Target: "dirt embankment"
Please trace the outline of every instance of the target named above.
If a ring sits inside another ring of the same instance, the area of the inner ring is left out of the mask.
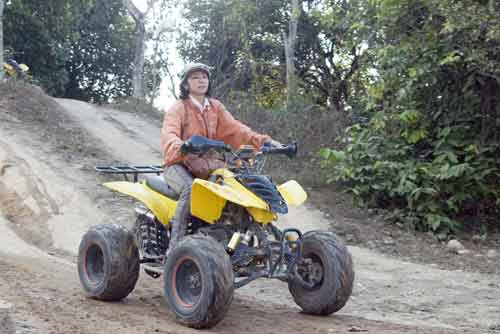
[[[0,86],[0,297],[15,306],[13,314],[19,333],[107,333],[114,330],[123,333],[191,333],[196,331],[175,324],[162,299],[162,279],[155,280],[142,275],[135,291],[121,303],[104,303],[86,299],[81,291],[74,262],[79,240],[89,226],[104,222],[116,222],[130,225],[133,220],[133,201],[113,194],[98,185],[105,180],[93,171],[94,165],[116,163],[157,164],[160,160],[158,141],[160,124],[134,114],[99,108],[77,101],[51,99],[35,88]],[[417,264],[383,256],[367,249],[351,246],[356,272],[355,288],[351,300],[338,314],[328,317],[312,317],[301,314],[291,299],[284,283],[261,280],[237,291],[236,298],[226,319],[210,332],[220,333],[251,332],[274,333],[345,333],[358,332],[381,333],[473,333],[500,332],[500,276],[437,269],[436,266]],[[297,226],[305,230],[331,228],[333,222],[312,207],[303,207],[291,211],[279,224]]]

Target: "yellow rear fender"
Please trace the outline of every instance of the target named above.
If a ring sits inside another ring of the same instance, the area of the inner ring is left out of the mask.
[[[212,182],[200,179],[195,179],[192,189],[191,200],[191,214],[209,223],[213,223],[220,218],[223,209],[227,201],[234,203],[246,208],[249,213],[257,222],[264,223],[270,222],[276,218],[275,214],[269,211],[269,207],[264,201],[248,190],[234,178],[226,178],[222,184]]]
[[[287,204],[290,205],[297,206],[305,202],[307,198],[307,194],[303,188],[301,187],[299,183],[294,180],[289,181],[276,187]]]
[[[174,214],[176,206],[176,202],[173,200],[151,189],[144,183],[136,183],[122,181],[118,182],[110,182],[102,184],[106,187],[120,193],[128,195],[138,200],[146,206],[162,224],[168,226],[170,221]]]
[[[8,75],[13,76],[16,74],[15,69],[10,65],[6,63],[4,63],[3,66],[4,70]]]

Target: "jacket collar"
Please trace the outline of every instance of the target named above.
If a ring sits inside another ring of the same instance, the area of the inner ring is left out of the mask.
[[[203,101],[203,104],[201,104],[191,95],[189,95],[191,103],[201,112],[203,112],[209,105],[209,100],[205,97]]]

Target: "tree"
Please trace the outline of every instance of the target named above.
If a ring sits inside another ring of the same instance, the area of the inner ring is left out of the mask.
[[[131,67],[133,56],[133,25],[128,18],[126,10],[121,0],[89,0],[90,6],[84,3],[74,7],[73,14],[78,20],[71,25],[71,38],[68,43],[69,56],[65,63],[65,69],[69,80],[65,86],[64,97],[87,100],[99,103],[108,101],[114,98],[127,96],[131,95]]]
[[[12,50],[15,59],[28,65],[32,74],[48,92],[57,96],[63,96],[67,75],[64,68],[67,55],[67,44],[64,37],[69,35],[70,27],[66,22],[72,18],[71,13],[66,11],[66,4],[62,1],[55,0],[43,2],[13,0],[6,3],[4,22],[5,46]]]
[[[5,43],[14,53],[17,61],[27,63],[33,76],[48,93],[55,96],[76,98],[101,102],[114,97],[128,95],[130,91],[130,78],[132,58],[133,24],[131,23],[121,0],[49,0],[45,1],[25,0],[11,0],[5,7],[6,14],[4,19]]]
[[[374,9],[370,1],[358,0],[331,0],[322,2],[310,1],[305,1],[305,14],[301,16],[300,24],[301,28],[298,34],[297,57],[297,73],[303,82],[307,93],[311,96],[321,105],[327,106],[340,114],[345,115],[346,107],[352,94],[351,87],[364,63],[368,63],[368,47],[372,44],[374,36]]]
[[[298,94],[297,85],[296,71],[295,64],[295,47],[299,17],[301,12],[298,0],[292,0],[292,4],[290,17],[289,24],[288,34],[283,32],[284,47],[285,51],[286,65],[287,89],[287,108],[290,108],[294,97]]]
[[[0,83],[3,79],[4,77],[3,62],[4,64],[3,51],[3,44],[4,46],[3,37],[3,18],[4,4],[4,0],[0,0]]]
[[[145,83],[145,94],[150,103],[153,104],[155,98],[159,96],[162,78],[167,78],[172,82],[173,78],[169,68],[172,66],[169,62],[170,49],[172,44],[175,24],[174,16],[171,14],[173,10],[171,1],[167,0],[161,0],[156,2],[149,13],[147,25],[148,29],[147,35],[149,43],[149,47],[148,52],[145,57],[144,79]],[[172,91],[172,95],[176,97],[175,88]]]
[[[133,91],[133,96],[140,99],[143,99],[145,95],[144,88],[144,67],[145,57],[144,59],[146,36],[146,17],[154,4],[155,0],[149,0],[147,3],[147,9],[143,14],[134,4],[132,0],[124,0],[124,3],[129,13],[135,21],[135,46],[132,81]]]
[[[186,4],[185,17],[189,23],[185,32],[182,36],[181,54],[184,59],[205,61],[215,67],[214,83],[219,96],[225,94],[229,89],[250,92],[261,101],[272,102],[285,98],[289,101],[293,98],[299,98],[319,104],[344,114],[355,85],[359,89],[364,86],[355,82],[359,80],[358,75],[364,64],[368,62],[367,46],[373,38],[373,22],[375,18],[372,1],[358,0],[336,0],[320,1],[314,0],[274,1],[254,0],[250,1],[234,0],[203,1],[195,0],[188,0]]]
[[[394,218],[420,229],[444,233],[455,232],[464,221],[478,228],[497,223],[500,206],[498,192],[500,181],[500,104],[500,59],[497,51],[500,47],[500,30],[499,3],[487,0],[399,0],[375,0],[377,21],[374,27],[380,41],[371,52],[373,56],[373,71],[377,73],[366,85],[364,120],[349,128],[346,133],[346,148],[342,152],[327,150],[323,152],[327,162],[331,162],[332,181],[341,181],[360,199],[369,204],[394,209]]]
[[[179,38],[179,51],[181,55],[186,62],[202,62],[214,67],[211,74],[212,86],[218,96],[223,95],[226,78],[231,78],[228,74],[233,72],[235,63],[238,40],[236,36],[238,30],[232,32],[227,29],[227,18],[229,11],[228,2],[223,0],[218,0],[214,1],[208,0],[188,0],[185,5],[184,17],[187,22],[186,27],[182,32]]]
[[[188,0],[185,6],[184,17],[187,22],[186,27],[180,37],[179,52],[186,61],[202,61],[214,67],[213,74],[214,91],[217,96],[222,97],[234,90],[244,91],[259,94],[261,83],[273,77],[273,82],[283,83],[285,76],[276,77],[275,69],[281,67],[284,59],[282,34],[285,20],[283,8],[286,1],[279,0],[275,1],[261,0],[244,1],[240,0],[218,0],[214,1],[204,0]]]

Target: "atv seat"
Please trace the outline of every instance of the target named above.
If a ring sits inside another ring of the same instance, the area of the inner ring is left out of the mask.
[[[174,200],[178,200],[179,196],[179,194],[172,189],[165,181],[163,177],[155,175],[156,176],[148,176],[146,179],[146,185],[148,186],[152,189]]]

